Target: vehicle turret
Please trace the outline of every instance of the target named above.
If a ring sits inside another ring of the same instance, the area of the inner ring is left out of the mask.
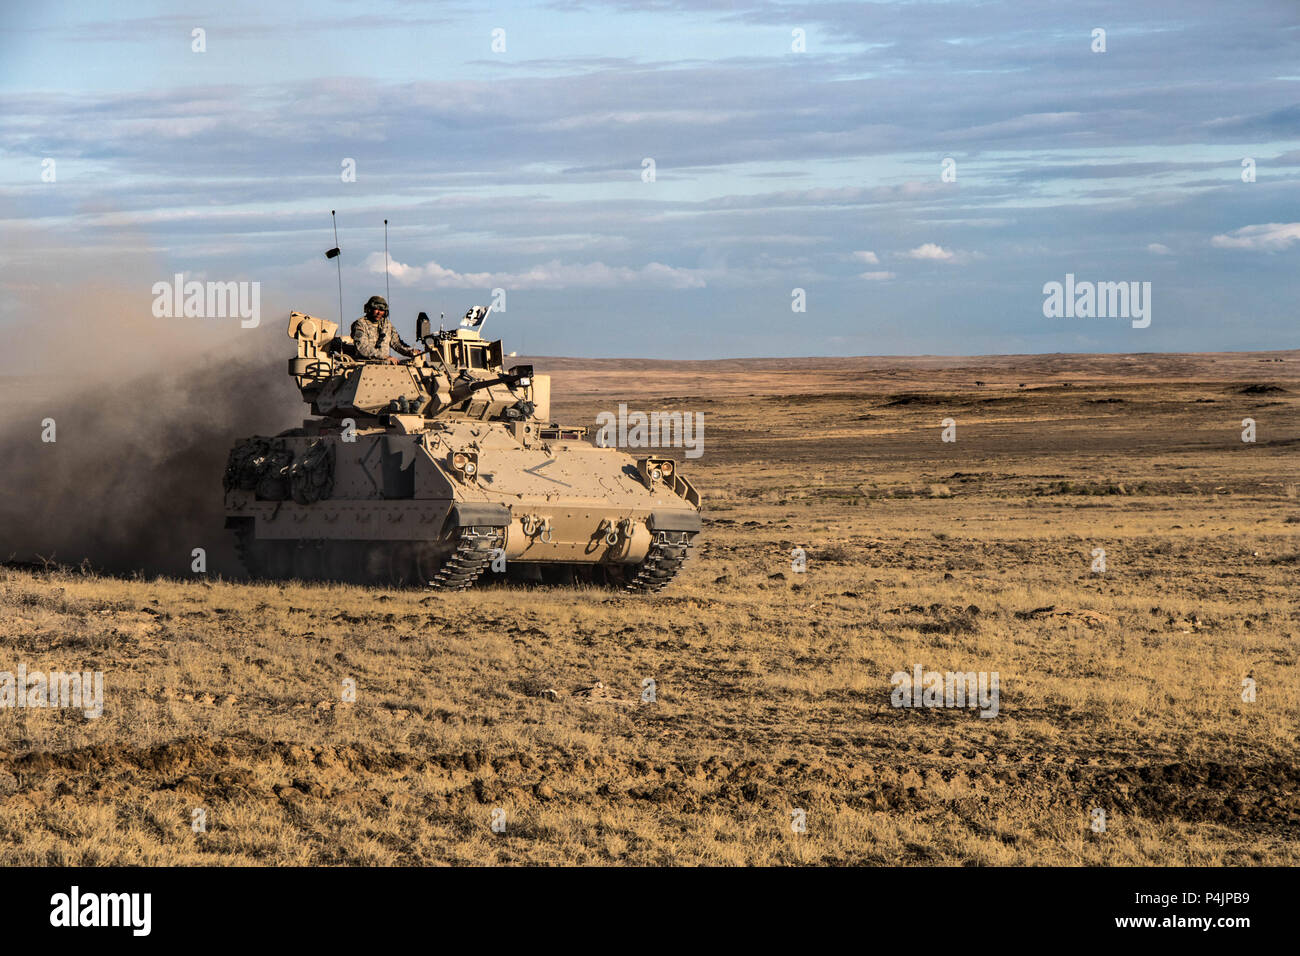
[[[549,376],[535,376],[531,366],[523,365],[504,370],[502,342],[485,340],[474,328],[429,331],[427,317],[421,312],[418,337],[426,349],[414,358],[399,363],[359,358],[350,338],[338,335],[339,324],[294,311],[289,319],[288,334],[297,343],[298,355],[289,361],[288,370],[314,414],[337,420],[352,418],[383,426],[390,415],[416,415],[430,419],[438,417],[544,424],[549,416]]]

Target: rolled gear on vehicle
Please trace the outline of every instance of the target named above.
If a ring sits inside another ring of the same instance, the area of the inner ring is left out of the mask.
[[[268,463],[271,443],[269,439],[254,437],[238,444],[231,449],[223,479],[223,486],[226,491],[237,489],[244,491],[254,491]]]
[[[290,474],[294,456],[293,451],[283,439],[272,441],[255,488],[255,496],[260,500],[283,501],[291,498]]]
[[[290,497],[290,472],[293,460],[293,451],[284,440],[255,436],[235,446],[230,452],[223,480],[223,486],[227,492],[234,490],[253,491],[258,499],[280,501]]]
[[[318,439],[310,444],[307,449],[290,467],[290,480],[292,499],[300,504],[308,504],[329,498],[333,490],[335,463],[335,448],[333,443]]]

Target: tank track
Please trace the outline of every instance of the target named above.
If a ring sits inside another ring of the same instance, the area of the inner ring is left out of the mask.
[[[432,571],[413,555],[380,550],[382,568],[353,574],[330,573],[330,568],[363,568],[365,551],[345,551],[331,557],[331,550],[292,540],[258,540],[253,537],[251,527],[241,527],[236,534],[236,549],[251,577],[258,580],[338,580],[369,585],[400,584],[422,586],[441,591],[462,591],[471,588],[490,566],[494,549],[503,547],[505,528],[489,526],[459,527],[455,550]],[[632,593],[656,593],[673,581],[693,544],[691,532],[658,532],[645,557],[637,565],[609,567],[602,573],[596,565],[587,573],[601,575],[593,580]],[[400,564],[400,572],[392,569]]]
[[[656,533],[655,539],[646,556],[636,568],[635,573],[625,581],[623,590],[638,593],[651,593],[659,591],[670,583],[684,562],[692,542],[690,533],[685,531],[675,532],[660,531]]]
[[[237,557],[250,576],[256,579],[264,575],[264,570],[260,565],[254,552],[251,528],[242,524],[235,532],[235,544]]]
[[[251,525],[243,525],[236,530],[236,551],[239,559],[252,578],[256,580],[266,580],[281,576],[287,576],[291,570],[290,555],[285,545],[279,542],[271,543],[259,542],[254,538]]]
[[[440,590],[458,591],[470,588],[491,563],[493,550],[502,547],[504,528],[478,526],[460,528],[460,540],[456,549],[431,580],[427,582],[429,587]]]

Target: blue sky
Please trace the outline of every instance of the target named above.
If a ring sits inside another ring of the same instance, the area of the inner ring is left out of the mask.
[[[487,329],[532,354],[641,355],[677,358],[771,355],[1229,350],[1295,347],[1300,256],[1300,2],[1134,2],[565,2],[480,5],[366,2],[164,4],[6,3],[0,21],[0,324],[22,322],[51,288],[94,278],[119,286],[125,307],[148,315],[153,283],[183,271],[189,278],[260,281],[268,325],[291,308],[339,317],[329,209],[338,209],[347,320],[384,284],[382,219],[389,218],[394,318],[409,336],[418,309],[455,316],[504,287],[508,308]],[[1069,273],[1081,280],[1151,282],[1152,324],[1141,330],[1120,319],[1045,319],[1043,285]],[[804,289],[807,311],[791,312],[793,289]],[[192,52],[193,29],[205,30],[206,52]],[[55,160],[56,181],[42,182],[42,160]],[[341,181],[343,160],[355,160],[356,182]],[[1241,181],[1245,157],[1255,160],[1255,182]],[[1105,52],[1093,52],[1093,29],[1105,29]],[[956,181],[942,179],[944,158],[955,161]],[[643,182],[644,159],[655,160],[655,181]],[[505,51],[493,51],[493,30],[504,29]]]

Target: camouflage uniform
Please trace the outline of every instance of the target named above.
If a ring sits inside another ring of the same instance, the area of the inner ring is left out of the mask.
[[[377,305],[387,311],[387,304],[381,297],[375,296],[366,303],[366,315],[356,320],[351,327],[351,335],[358,356],[364,359],[382,361],[387,359],[391,350],[407,357],[417,355],[419,350],[403,341],[386,315],[379,317],[371,315],[371,305]]]

